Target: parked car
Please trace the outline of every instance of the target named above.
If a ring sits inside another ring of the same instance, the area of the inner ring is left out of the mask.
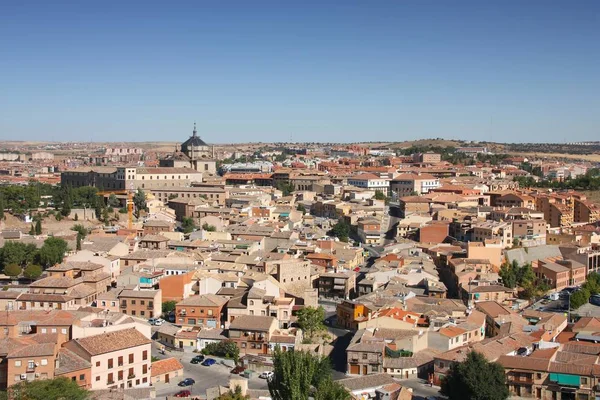
[[[191,385],[195,384],[195,380],[190,378],[185,378],[183,381],[179,382],[178,386],[183,387],[187,386],[191,386]]]
[[[203,362],[205,358],[203,355],[198,355],[194,357],[193,357],[191,361],[192,364],[198,364]]]
[[[180,391],[174,395],[174,397],[181,398],[186,398],[191,396],[191,391],[189,390],[182,390]]]
[[[210,366],[215,364],[216,362],[216,360],[209,358],[208,358],[204,360],[201,365],[206,366]]]
[[[150,318],[149,320],[148,318],[148,323],[151,325],[155,325],[156,321],[156,319],[154,318]]]
[[[273,377],[274,376],[274,372],[270,371],[265,371],[267,372],[262,372],[259,376],[259,378],[265,379],[269,379]]]
[[[157,318],[154,323],[155,326],[161,326],[165,321],[161,318]]]
[[[245,370],[246,368],[242,366],[237,366],[231,370],[231,373],[234,374],[242,374]]]

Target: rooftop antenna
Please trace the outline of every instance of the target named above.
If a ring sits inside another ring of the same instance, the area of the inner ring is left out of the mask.
[[[194,137],[198,136],[197,135],[196,122],[197,121],[194,121],[193,136]]]

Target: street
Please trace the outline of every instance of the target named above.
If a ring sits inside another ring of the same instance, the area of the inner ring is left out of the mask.
[[[190,360],[198,354],[173,351],[167,351],[165,355],[160,354],[155,346],[153,345],[152,356],[161,359],[174,357],[180,360],[184,368],[184,375],[174,379],[168,384],[162,382],[155,385],[156,389],[157,398],[173,395],[183,389],[192,391],[192,395],[204,397],[207,388],[218,386],[228,386],[230,377],[235,376],[230,373],[231,368],[225,366],[219,363],[206,367],[199,364],[191,364]],[[267,384],[266,380],[254,377],[249,380],[249,388],[254,389],[267,389]],[[180,387],[176,385],[185,378],[191,378],[195,380],[195,384],[190,387]]]

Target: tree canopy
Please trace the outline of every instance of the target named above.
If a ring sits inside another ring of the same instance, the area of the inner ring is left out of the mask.
[[[89,392],[80,387],[76,382],[66,378],[62,377],[54,379],[44,380],[23,381],[10,387],[9,392],[9,398],[17,399],[38,400],[86,400],[89,396]]]
[[[307,400],[311,398],[322,400],[349,400],[352,396],[338,383],[332,381],[330,362],[328,358],[316,356],[308,352],[296,351],[282,352],[277,346],[273,357],[274,375],[267,383],[272,400]]]
[[[68,246],[66,241],[60,238],[50,237],[44,241],[43,245],[39,251],[39,258],[40,264],[47,268],[54,265],[63,262],[64,256],[68,249]]]
[[[174,311],[176,307],[177,302],[175,301],[166,301],[162,303],[162,312],[164,313],[168,313]]]
[[[592,295],[600,293],[600,274],[593,272],[587,275],[586,281],[581,287],[580,289],[572,293],[570,297],[570,305],[571,309],[576,309],[587,303]]]
[[[19,265],[12,263],[14,264],[9,264],[5,266],[3,271],[5,275],[13,277],[15,277],[19,276],[22,272],[22,267]]]
[[[322,306],[317,307],[319,308],[309,307],[305,307],[301,309],[297,312],[297,321],[299,326],[304,332],[306,338],[310,340],[314,334],[320,331],[326,329],[323,323],[325,316],[325,312]]]
[[[482,354],[471,350],[464,362],[452,364],[448,373],[442,381],[441,393],[449,398],[449,400],[504,400],[508,398],[509,394],[504,369],[500,364],[488,362]]]
[[[344,220],[340,219],[333,227],[328,233],[329,234],[338,238],[339,240],[343,242],[347,242],[349,238],[350,232],[350,227]]]
[[[41,276],[41,275],[43,271],[41,267],[41,266],[34,264],[30,264],[24,269],[23,274],[24,276],[29,279],[36,279]]]
[[[234,390],[230,390],[226,393],[219,396],[216,400],[249,400],[251,396],[242,394],[242,390],[240,386],[236,386]]]
[[[549,286],[544,282],[537,279],[530,262],[520,266],[519,263],[515,260],[511,263],[504,263],[501,267],[499,274],[505,287],[512,288],[519,287],[523,288],[522,296],[528,299],[540,295],[549,290]]]
[[[184,233],[190,233],[194,231],[196,227],[195,223],[193,219],[194,218],[187,217],[183,217],[182,222],[182,229]]]
[[[146,196],[144,192],[141,188],[138,188],[138,189],[133,197],[133,202],[135,206],[136,217],[140,217],[139,216],[142,211],[147,211]]]

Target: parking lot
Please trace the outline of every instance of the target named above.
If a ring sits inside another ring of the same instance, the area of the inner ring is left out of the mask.
[[[218,363],[208,367],[203,366],[199,364],[191,364],[190,360],[198,354],[173,351],[167,351],[164,355],[158,352],[158,346],[153,346],[152,355],[160,359],[174,357],[180,360],[184,368],[184,376],[174,379],[168,384],[162,382],[155,385],[157,398],[163,398],[166,396],[171,396],[184,389],[190,390],[193,396],[204,397],[207,388],[218,386],[228,386],[230,377],[235,376],[230,373],[231,368]],[[249,379],[249,388],[254,389],[267,389],[267,381],[256,376]],[[176,385],[185,378],[191,378],[195,380],[195,385],[183,388]]]

